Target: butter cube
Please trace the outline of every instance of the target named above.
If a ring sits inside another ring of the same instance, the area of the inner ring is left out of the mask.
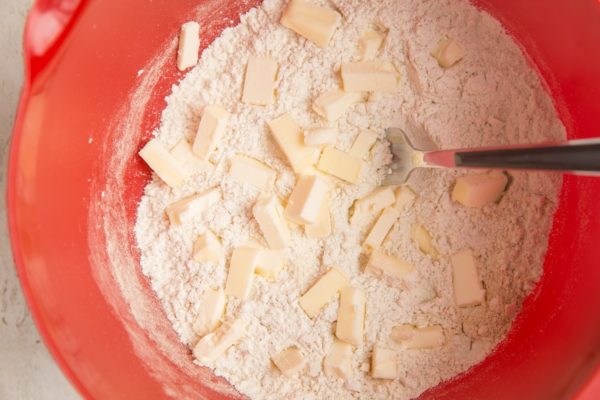
[[[208,160],[210,155],[216,147],[225,131],[229,118],[229,114],[225,109],[220,106],[214,105],[207,105],[204,109],[192,148],[194,154],[201,159]]]
[[[322,171],[339,178],[350,183],[355,183],[358,181],[362,167],[362,161],[358,158],[332,147],[326,147],[323,152],[316,167]]]
[[[398,375],[397,364],[397,355],[395,351],[384,347],[380,344],[376,344],[373,349],[371,367],[371,374],[373,378],[380,379],[396,379]]]
[[[196,344],[193,350],[193,354],[196,360],[203,364],[209,364],[225,353],[228,348],[234,345],[242,338],[245,333],[246,327],[246,323],[242,320],[239,319],[232,322],[229,321],[224,323],[213,332],[206,335]]]
[[[214,166],[210,162],[203,160],[195,156],[192,150],[191,144],[184,138],[183,138],[170,150],[170,154],[181,163],[185,169],[193,173],[202,172],[213,172]]]
[[[371,149],[379,137],[372,131],[365,130],[360,133],[356,138],[349,152],[349,154],[355,157],[363,159],[368,156]]]
[[[285,217],[294,223],[299,224],[314,224],[318,222],[321,209],[323,204],[326,200],[330,189],[328,182],[324,179],[316,175],[300,176],[290,196],[284,213]]]
[[[177,55],[177,68],[181,71],[196,65],[198,61],[200,44],[200,25],[196,22],[190,21],[182,24],[180,31]]]
[[[281,249],[286,247],[290,239],[289,229],[286,222],[283,217],[283,209],[276,196],[273,196],[257,201],[254,206],[252,211],[261,231],[271,249]]]
[[[193,325],[193,330],[198,336],[202,337],[216,329],[225,311],[226,299],[225,294],[222,288],[217,289],[208,289],[203,292],[200,298],[200,312]]]
[[[326,199],[323,203],[320,210],[317,222],[314,224],[309,224],[305,225],[305,233],[308,238],[313,239],[321,239],[329,236],[332,232],[331,216],[330,214],[329,203]]]
[[[281,24],[313,42],[318,46],[323,48],[327,47],[336,29],[341,23],[341,15],[337,12],[331,9],[312,4],[304,0],[291,0],[286,8],[280,21]]]
[[[360,52],[361,60],[364,61],[371,60],[376,58],[378,52],[382,45],[385,38],[385,34],[379,31],[370,30],[365,32],[364,32],[359,41]]]
[[[418,246],[419,250],[426,254],[430,255],[433,259],[437,259],[439,255],[437,248],[433,244],[431,235],[429,233],[422,225],[417,224],[412,227],[411,236],[413,240]]]
[[[188,196],[167,206],[166,212],[171,224],[178,225],[190,220],[201,213],[208,207],[221,199],[221,195],[218,189],[214,188],[201,193]]]
[[[484,173],[474,173],[457,178],[456,183],[452,192],[452,199],[468,207],[482,207],[487,204],[492,203],[497,201],[505,190],[508,183],[508,178],[504,173],[497,171],[492,171]]]
[[[400,324],[393,327],[390,334],[390,339],[399,344],[411,339],[415,336],[417,328],[411,324]]]
[[[370,231],[364,243],[364,246],[370,249],[376,249],[380,247],[389,232],[394,224],[399,218],[399,213],[394,207],[390,207],[385,209],[379,217],[375,224]]]
[[[264,192],[272,191],[276,177],[276,172],[265,164],[253,158],[242,155],[236,155],[232,157],[229,173],[229,176],[240,183],[250,185]]]
[[[365,271],[376,276],[385,276],[396,279],[401,279],[414,270],[413,266],[407,262],[398,258],[387,255],[383,251],[375,249],[372,253],[365,269]]]
[[[366,196],[360,199],[355,201],[354,205],[352,218],[353,220],[365,217],[366,216],[375,214],[394,203],[396,199],[392,188],[388,186],[378,188]]]
[[[478,274],[474,258],[471,250],[467,249],[459,252],[451,256],[453,281],[455,300],[458,307],[465,307],[483,304],[485,300],[485,291],[482,286]]]
[[[259,259],[260,249],[245,246],[234,249],[230,262],[229,270],[225,287],[225,293],[243,300],[247,299],[250,293],[254,277],[254,273]]]
[[[302,130],[289,114],[285,114],[268,123],[273,136],[293,168],[294,172],[301,173],[313,165],[318,157],[319,152],[319,148],[312,147],[304,145]]]
[[[274,100],[275,83],[278,67],[277,62],[271,58],[251,56],[246,67],[246,72],[243,89],[242,102],[253,105],[264,106],[272,104]]]
[[[204,234],[200,235],[196,241],[193,248],[193,259],[197,262],[209,261],[216,262],[220,261],[223,258],[224,254],[223,248],[220,241],[212,231],[207,230]]]
[[[168,150],[156,139],[152,139],[139,151],[139,155],[158,176],[162,180],[168,185],[173,188],[180,186],[188,177],[188,173],[180,162],[170,154]]]
[[[344,287],[348,284],[348,279],[345,274],[336,268],[332,267],[303,295],[299,298],[299,303],[302,308],[310,318],[315,318],[323,307]]]
[[[309,146],[315,146],[334,145],[339,131],[335,128],[324,127],[326,128],[317,128],[306,130],[304,133],[304,143]]]
[[[366,309],[366,299],[364,291],[359,288],[347,286],[340,291],[340,303],[338,311],[338,317],[336,325],[336,335],[338,339],[354,346],[360,346],[363,341],[364,322]]]
[[[443,345],[445,341],[445,337],[441,326],[437,325],[419,328],[409,324],[402,324],[393,327],[390,336],[391,339],[398,343],[402,343],[407,349],[422,349],[439,347]]]
[[[352,345],[334,339],[332,346],[324,359],[323,367],[325,374],[329,377],[337,377],[345,380],[350,378],[352,375]]]
[[[396,200],[394,206],[399,212],[406,210],[413,205],[416,198],[415,192],[407,185],[401,185],[396,191]]]
[[[293,346],[282,351],[276,355],[271,358],[273,362],[281,372],[283,374],[287,376],[291,376],[299,372],[304,369],[305,365],[305,361],[300,350],[297,347]]]
[[[328,121],[336,121],[347,112],[349,108],[363,100],[363,96],[361,93],[353,92],[346,92],[338,89],[326,92],[325,92],[318,96],[313,103],[313,110]]]
[[[436,47],[431,54],[438,62],[441,67],[448,68],[459,62],[465,55],[465,50],[459,43],[454,40],[450,38],[442,38],[438,43]]]
[[[341,74],[343,82],[344,90],[348,92],[394,92],[398,90],[398,78],[399,74],[394,66],[391,62],[383,61],[363,61],[361,62],[355,62],[343,63],[341,67]]]
[[[285,251],[281,250],[261,250],[258,257],[256,266],[255,273],[264,277],[268,279],[274,280],[285,265],[286,256]]]

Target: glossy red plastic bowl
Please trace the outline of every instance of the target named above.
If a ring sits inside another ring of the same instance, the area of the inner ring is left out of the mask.
[[[8,206],[12,246],[23,289],[42,335],[61,368],[86,398],[107,399],[220,398],[216,391],[228,389],[224,381],[211,378],[206,369],[193,366],[188,351],[179,344],[141,272],[132,231],[137,203],[151,174],[135,153],[158,123],[165,96],[182,75],[176,71],[174,53],[179,25],[189,19],[201,20],[203,48],[225,27],[235,25],[240,14],[260,1],[198,0],[101,0],[38,0],[31,12],[25,34],[26,77],[14,132],[9,161]],[[558,210],[555,217],[541,282],[527,299],[506,341],[485,361],[460,376],[424,393],[423,399],[515,399],[600,398],[600,377],[594,377],[600,345],[600,179],[565,176]],[[477,0],[477,4],[499,18],[522,45],[546,81],[571,138],[600,136],[600,4],[593,0]]]

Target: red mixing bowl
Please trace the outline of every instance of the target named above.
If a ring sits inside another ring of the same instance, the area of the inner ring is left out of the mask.
[[[25,295],[44,340],[66,375],[87,399],[160,399],[171,395],[180,398],[221,398],[216,391],[228,387],[223,380],[212,378],[208,370],[191,364],[191,356],[176,337],[139,268],[139,258],[133,234],[136,207],[151,173],[135,153],[158,124],[165,96],[183,75],[175,69],[175,47],[180,23],[193,18],[202,24],[202,47],[206,47],[224,27],[235,25],[242,13],[261,1],[199,0],[39,0],[31,11],[25,33],[25,81],[10,152],[8,186],[8,215],[14,256]],[[600,398],[600,373],[596,372],[600,335],[600,178],[565,176],[558,211],[554,219],[542,280],[525,302],[506,340],[484,361],[463,374],[424,393],[422,399],[513,399]],[[600,3],[594,0],[477,0],[476,4],[496,16],[519,41],[546,82],[570,138],[600,136]]]

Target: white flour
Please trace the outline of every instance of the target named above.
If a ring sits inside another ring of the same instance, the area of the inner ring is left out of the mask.
[[[238,152],[263,160],[278,171],[277,192],[286,197],[295,183],[294,174],[271,138],[265,122],[288,111],[303,127],[317,126],[322,122],[311,110],[310,103],[321,92],[339,86],[338,70],[341,62],[358,59],[357,38],[374,22],[390,29],[379,58],[393,61],[401,74],[401,89],[394,95],[372,95],[366,103],[357,105],[339,120],[338,148],[347,150],[360,130],[368,127],[383,138],[385,128],[396,123],[414,132],[424,130],[442,148],[564,139],[564,130],[545,91],[516,44],[505,34],[500,24],[465,1],[377,0],[335,0],[336,5],[346,19],[327,49],[320,49],[278,24],[283,1],[268,0],[244,16],[240,25],[226,31],[203,53],[199,64],[173,90],[155,136],[172,147],[182,136],[193,139],[204,105],[220,104],[232,113],[228,131],[212,158],[217,167],[212,175],[200,173],[176,191],[170,189],[156,178],[148,185],[139,207],[136,234],[142,256],[142,266],[182,342],[191,345],[197,340],[190,327],[200,310],[197,301],[204,288],[224,285],[231,249],[251,239],[263,241],[250,210],[259,193],[226,178],[227,160]],[[309,241],[300,230],[293,231],[288,264],[275,283],[257,276],[250,299],[242,304],[229,298],[226,317],[243,317],[248,323],[247,336],[214,364],[216,374],[223,376],[242,393],[254,399],[411,398],[481,361],[505,335],[522,301],[539,278],[560,182],[558,174],[512,173],[513,182],[500,203],[470,210],[450,201],[449,192],[457,171],[421,171],[411,177],[410,184],[419,196],[415,206],[400,218],[383,248],[417,266],[401,291],[360,272],[360,245],[372,220],[360,226],[349,226],[348,209],[356,198],[366,195],[382,181],[390,155],[385,141],[377,142],[358,185],[338,185],[332,203],[334,234],[323,241]],[[320,364],[331,343],[338,302],[333,302],[312,322],[298,306],[298,297],[332,264],[347,272],[353,284],[363,287],[368,295],[365,343],[354,352],[354,376],[349,383],[325,377]],[[398,347],[400,379],[387,382],[370,379],[368,372],[370,351],[377,340],[393,346],[388,338],[391,327],[398,323],[441,324],[447,340],[443,348],[430,350],[405,350]],[[458,310],[454,303],[448,255],[467,247],[473,249],[487,292],[485,305]],[[246,61],[253,54],[271,56],[279,62],[276,103],[264,109],[248,106],[239,102]],[[212,186],[220,186],[224,200],[189,225],[170,227],[163,210],[169,203]],[[223,239],[227,258],[216,265],[191,261],[192,241],[209,227]],[[299,345],[308,361],[306,372],[293,377],[283,377],[270,362],[271,356],[290,345]],[[442,35],[452,36],[466,48],[467,56],[455,66],[443,71],[429,53]],[[442,256],[435,262],[417,250],[408,233],[416,221],[430,230]],[[434,292],[434,300],[421,302]]]

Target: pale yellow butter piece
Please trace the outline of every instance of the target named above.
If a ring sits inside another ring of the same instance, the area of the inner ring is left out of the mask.
[[[508,182],[508,178],[504,173],[497,171],[491,171],[483,173],[474,173],[457,178],[456,182],[452,191],[452,199],[468,207],[482,207],[487,204],[497,201],[506,188]]]
[[[329,183],[321,177],[316,175],[302,175],[299,178],[289,198],[284,213],[285,217],[296,224],[314,224],[318,222],[320,211],[324,202],[325,202],[329,193],[330,187]]]
[[[338,339],[354,346],[360,346],[363,341],[364,322],[366,309],[366,296],[362,289],[355,287],[347,286],[340,291],[340,304],[338,310],[338,317],[336,325],[336,335]]]
[[[210,155],[214,150],[224,134],[229,118],[229,114],[223,107],[216,105],[207,105],[203,111],[201,119],[192,148],[194,154],[201,159],[208,160]]]
[[[336,139],[338,135],[338,131],[337,128],[331,127],[324,127],[320,128],[315,128],[304,131],[304,143],[309,146],[316,146],[333,145],[336,143]]]
[[[450,38],[442,38],[438,43],[435,49],[432,51],[431,55],[438,61],[439,65],[445,68],[448,68],[459,62],[465,55],[466,53],[463,47],[459,43],[454,40]]]
[[[243,320],[239,319],[232,322],[229,321],[222,324],[213,332],[206,335],[194,346],[193,353],[196,360],[203,364],[207,364],[211,363],[225,353],[228,348],[236,344],[243,336],[246,330],[246,324]]]
[[[212,231],[208,230],[206,232],[200,235],[194,244],[193,251],[193,259],[197,262],[209,261],[216,262],[220,261],[224,255],[222,244],[215,234]]]
[[[320,210],[317,222],[314,224],[309,224],[305,225],[305,233],[308,238],[313,239],[321,239],[329,236],[332,232],[331,215],[330,216],[329,201],[327,200],[323,202]]]
[[[293,346],[284,350],[272,357],[272,361],[281,372],[283,374],[287,376],[291,376],[303,370],[306,364],[301,352],[297,347]]]
[[[399,213],[394,207],[389,207],[383,211],[370,231],[366,239],[365,238],[364,246],[371,249],[376,249],[380,247],[389,232],[394,224],[399,218]]]
[[[281,249],[286,247],[290,239],[289,229],[286,222],[283,217],[283,209],[277,197],[274,195],[267,198],[262,199],[256,202],[252,210],[253,215],[257,222],[261,231],[271,249]]]
[[[399,212],[406,210],[413,205],[416,198],[415,192],[407,185],[401,185],[396,191],[396,200],[394,206]]]
[[[398,90],[398,79],[399,75],[395,67],[391,62],[383,61],[364,61],[360,62],[355,62],[343,63],[341,67],[341,73],[344,89],[346,92],[394,92]]]
[[[219,189],[213,188],[204,192],[188,196],[173,203],[167,206],[166,212],[171,224],[179,225],[199,215],[208,207],[221,199],[221,195]]]
[[[417,327],[411,324],[400,324],[393,327],[390,333],[390,339],[399,344],[404,342],[413,338],[416,333]]]
[[[415,223],[411,230],[411,236],[413,240],[417,245],[420,251],[431,256],[433,259],[437,259],[439,255],[437,248],[433,244],[433,240],[428,230],[421,225]]]
[[[381,250],[375,249],[372,253],[365,269],[365,271],[376,276],[385,276],[396,279],[401,279],[408,274],[414,271],[414,267],[407,262],[396,257],[389,256]]]
[[[364,130],[357,136],[349,152],[350,155],[363,159],[368,156],[371,149],[379,137],[373,132],[368,130]]]
[[[380,187],[362,198],[355,201],[353,209],[352,221],[362,218],[366,216],[375,214],[394,203],[396,198],[392,187],[387,186],[383,187]]]
[[[255,269],[259,259],[260,249],[252,247],[244,246],[234,249],[230,262],[228,275],[225,286],[225,293],[243,300],[247,299],[251,290],[254,278]]]
[[[178,45],[177,58],[177,68],[181,71],[196,65],[198,61],[200,44],[200,25],[196,22],[190,21],[185,23],[181,26]]]
[[[479,305],[485,302],[485,291],[482,286],[478,274],[474,258],[471,250],[467,249],[459,252],[451,256],[453,282],[454,290],[454,295],[457,306],[463,307]]]
[[[327,376],[340,378],[345,380],[350,378],[352,375],[352,345],[334,339],[332,346],[324,359],[323,366],[324,371]]]
[[[194,155],[193,153],[191,144],[184,138],[183,138],[170,150],[170,154],[182,164],[185,169],[193,173],[202,172],[211,172],[214,170],[214,166],[209,162],[201,159]]]
[[[393,341],[403,344],[407,349],[423,349],[441,347],[445,341],[444,333],[442,327],[438,325],[418,328],[409,324],[402,324],[393,327],[390,336]]]
[[[168,150],[156,139],[152,139],[139,151],[139,155],[158,176],[162,180],[168,185],[173,188],[180,186],[188,177],[188,172],[178,160],[170,154]]]
[[[225,311],[226,299],[225,294],[222,288],[214,289],[209,288],[203,292],[200,298],[200,311],[193,325],[193,330],[198,336],[202,337],[216,329]]]
[[[318,157],[319,152],[319,148],[304,145],[303,133],[300,127],[292,118],[289,114],[284,114],[268,123],[273,136],[281,149],[290,163],[293,169],[297,173],[301,173],[313,165]]]
[[[240,183],[250,185],[264,192],[272,191],[276,177],[276,172],[264,163],[253,158],[243,155],[236,155],[232,157],[229,172],[229,176]]]
[[[362,160],[347,153],[331,147],[326,147],[323,152],[318,162],[317,167],[320,170],[343,180],[349,183],[356,183],[359,179],[361,170],[363,165]]]
[[[283,14],[280,23],[284,26],[290,29],[311,41],[321,48],[327,47],[336,29],[341,23],[341,15],[337,12],[331,9],[310,3],[304,0],[291,0]]]
[[[382,32],[373,30],[369,30],[364,32],[359,41],[360,52],[361,60],[364,61],[375,59],[382,45],[386,35]]]
[[[371,364],[371,374],[373,378],[380,379],[396,379],[398,375],[397,358],[397,354],[394,350],[384,347],[380,344],[376,344],[373,349]]]
[[[264,106],[272,104],[274,100],[275,84],[278,67],[276,60],[266,57],[251,56],[248,61],[243,89],[242,102],[253,105]]]
[[[348,282],[347,276],[342,272],[336,268],[332,267],[303,295],[299,298],[299,303],[302,308],[310,318],[315,318],[323,307],[333,299],[342,288],[346,286]]]
[[[315,99],[312,106],[314,111],[328,121],[336,121],[347,112],[349,108],[363,100],[363,96],[361,93],[353,92],[346,92],[338,89],[330,91],[324,92]]]
[[[258,257],[256,266],[255,273],[264,277],[271,280],[275,280],[280,271],[285,267],[286,254],[284,250],[261,250]]]

